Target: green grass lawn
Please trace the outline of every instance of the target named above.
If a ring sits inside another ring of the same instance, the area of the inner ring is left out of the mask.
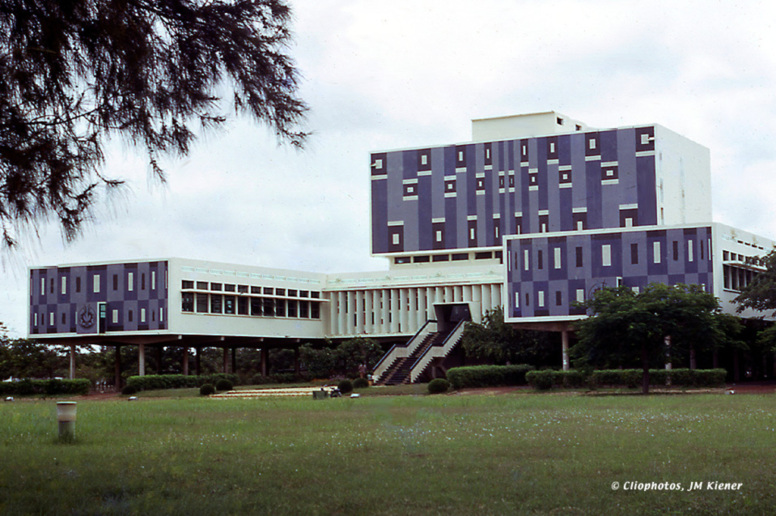
[[[755,395],[599,396],[519,393],[502,395],[382,396],[322,400],[302,399],[219,400],[185,397],[174,399],[143,397],[133,403],[121,398],[104,401],[82,401],[78,404],[77,443],[57,444],[54,401],[26,400],[0,404],[0,514],[552,514],[771,513],[776,502],[775,482],[776,397]],[[686,491],[640,491],[624,489],[626,482],[680,483]],[[706,482],[743,482],[742,488],[730,491],[708,491]],[[704,489],[688,491],[692,482],[703,482]]]

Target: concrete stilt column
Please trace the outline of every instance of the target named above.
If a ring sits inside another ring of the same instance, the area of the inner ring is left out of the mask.
[[[561,332],[562,342],[562,367],[564,371],[568,371],[570,367],[569,362],[568,348],[569,338],[569,331],[565,330]]]
[[[672,365],[670,357],[671,347],[671,339],[670,334],[669,336],[665,336],[664,340],[664,344],[666,348],[666,359],[665,368],[666,370],[670,370],[672,369]]]
[[[360,335],[364,333],[365,317],[365,303],[364,292],[360,290],[355,292],[355,308],[354,313],[356,317],[355,325],[355,329],[356,333]]]
[[[227,346],[224,346],[223,349],[222,370],[223,373],[229,373],[228,366],[229,368],[229,350]]]
[[[268,348],[262,346],[261,351],[261,373],[265,378],[268,374]]]
[[[431,287],[425,288],[426,306],[426,319],[436,319],[435,311],[433,306],[435,302],[435,288]]]
[[[145,351],[145,344],[141,342],[138,346],[138,376],[145,376],[145,365],[146,360]]]
[[[338,313],[338,295],[336,292],[332,292],[325,295],[329,298],[328,308],[329,312],[329,335],[334,335],[337,327]],[[322,305],[326,306],[327,302]]]
[[[466,302],[474,300],[473,299],[472,290],[472,286],[470,285],[467,285],[463,286],[463,298],[462,300]]]
[[[342,291],[337,293],[338,301],[338,326],[334,335],[342,335],[346,333],[346,299],[347,293]]]
[[[387,289],[383,289],[381,292],[381,311],[382,315],[381,324],[381,333],[386,334],[390,332],[389,318],[390,302],[390,295],[391,291]]]
[[[355,293],[352,291],[348,291],[346,294],[347,302],[346,300],[347,309],[345,315],[345,319],[344,334],[348,335],[352,335],[355,329],[355,325],[354,316],[357,312],[355,308]]]
[[[471,313],[472,319],[475,323],[480,323],[481,321],[484,310],[482,304],[482,290],[480,285],[473,285],[472,288],[471,293],[473,304],[473,313]],[[475,310],[478,313],[474,313]]]
[[[236,374],[237,369],[236,364],[236,346],[231,349],[231,373]]]
[[[69,379],[75,379],[76,359],[76,347],[75,343],[70,345],[69,362]]]
[[[370,334],[374,333],[374,290],[368,290],[364,292],[365,302],[365,315],[364,313],[365,320],[364,329],[364,333]]]
[[[115,355],[114,374],[115,388],[120,391],[122,387],[121,384],[121,355],[120,353],[121,349],[121,345],[116,345]]]
[[[196,356],[195,357],[195,363],[196,375],[201,375],[201,352],[202,348],[200,347],[195,347]]]
[[[489,285],[481,285],[481,292],[482,308],[483,314],[487,313],[488,311],[492,310],[491,296],[490,292],[491,286]]]
[[[408,329],[407,314],[408,316],[408,289],[402,288],[398,290],[399,296],[399,326],[398,331],[401,333],[407,333]]]
[[[189,350],[188,346],[183,348],[182,367],[182,372],[185,377],[189,374]]]
[[[391,289],[390,294],[390,307],[389,314],[390,322],[389,326],[390,330],[390,333],[398,333],[399,323],[399,317],[400,315],[398,310],[399,304],[399,289]]]
[[[427,318],[427,307],[426,288],[418,288],[417,291],[418,300],[418,304],[416,314],[417,327],[420,328],[426,322]]]
[[[491,305],[493,308],[502,306],[501,292],[501,288],[500,284],[491,284]]]
[[[294,348],[294,366],[295,374],[298,378],[300,375],[300,348],[298,343]]]

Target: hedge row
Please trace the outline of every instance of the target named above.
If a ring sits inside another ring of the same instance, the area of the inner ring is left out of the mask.
[[[132,376],[127,379],[127,387],[133,388],[137,391],[149,390],[187,388],[199,387],[206,383],[214,385],[220,380],[223,379],[230,381],[233,385],[238,383],[238,376],[234,374],[217,373],[208,375],[183,375],[179,374],[159,375]]]
[[[0,395],[45,395],[49,396],[60,395],[84,395],[88,394],[92,383],[87,379],[61,380],[57,379],[43,380],[36,380],[24,379],[24,380],[12,382],[0,382]]]
[[[539,390],[546,390],[555,386],[567,388],[578,388],[583,386],[587,383],[585,376],[582,372],[573,370],[566,371],[554,370],[542,370],[540,371],[531,371],[526,374],[526,380],[528,384]]]
[[[672,385],[687,387],[715,387],[724,386],[727,373],[725,369],[654,369],[649,371],[650,377],[650,385],[666,385],[669,377]],[[625,385],[629,387],[636,387],[641,386],[643,371],[638,369],[628,370],[603,370],[594,372],[592,378],[596,385]]]
[[[526,373],[533,370],[533,366],[524,364],[514,365],[500,366],[492,365],[470,366],[452,368],[447,371],[447,378],[454,389],[499,386],[526,385]]]
[[[553,370],[533,371],[527,374],[526,378],[529,384],[539,390],[544,390],[556,387],[578,388],[587,385],[592,387],[601,386],[610,386],[636,388],[641,386],[643,371],[639,369],[625,369],[623,370],[601,370],[593,371],[587,378],[581,371],[557,371]],[[670,376],[671,385],[683,387],[716,387],[724,385],[727,372],[723,369],[695,370],[685,369],[655,369],[650,371],[650,385],[659,386],[665,386]]]

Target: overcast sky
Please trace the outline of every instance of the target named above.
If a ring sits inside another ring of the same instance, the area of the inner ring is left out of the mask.
[[[16,336],[26,335],[27,266],[173,256],[326,272],[386,269],[386,261],[369,257],[369,152],[375,150],[448,144],[470,140],[472,118],[556,110],[598,129],[657,122],[711,149],[713,219],[776,239],[773,195],[776,191],[776,20],[769,2],[743,1],[493,1],[397,1],[299,0],[291,3],[295,13],[293,54],[304,78],[301,95],[311,107],[306,125],[313,133],[304,152],[279,146],[270,130],[244,119],[232,119],[226,131],[206,136],[185,159],[165,163],[169,184],[161,187],[148,180],[147,159],[130,148],[116,147],[106,165],[106,174],[128,180],[128,189],[114,198],[77,242],[65,246],[56,226],[43,227],[39,241],[30,237],[19,252],[0,252],[0,318]]]

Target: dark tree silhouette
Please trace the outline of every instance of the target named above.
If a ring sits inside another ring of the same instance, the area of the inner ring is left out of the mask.
[[[58,218],[65,238],[71,241],[88,218],[98,185],[117,186],[122,183],[99,173],[104,161],[103,144],[108,138],[119,137],[145,149],[153,175],[163,181],[164,175],[157,162],[161,154],[186,155],[200,127],[215,127],[225,122],[227,109],[246,114],[274,129],[280,141],[300,146],[306,135],[298,128],[307,106],[297,96],[298,74],[288,54],[290,9],[280,0],[0,0],[0,223],[5,244],[13,247],[20,231],[37,227],[41,221]]]

